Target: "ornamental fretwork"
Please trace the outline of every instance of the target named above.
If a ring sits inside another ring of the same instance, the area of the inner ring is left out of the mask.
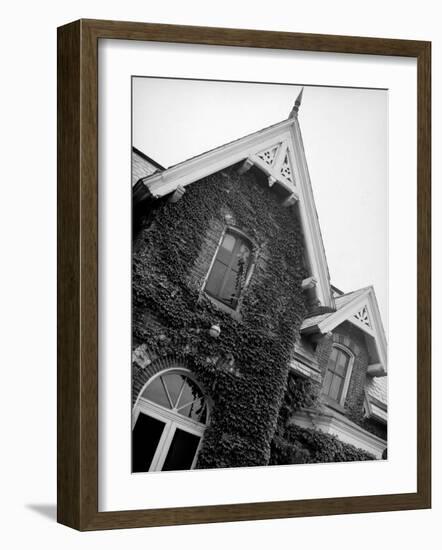
[[[369,328],[372,328],[371,325],[369,316],[368,311],[366,306],[365,305],[362,309],[357,312],[354,316],[359,322],[363,324]]]
[[[271,148],[261,152],[256,155],[267,164],[267,165],[272,166],[275,160],[276,156],[279,146],[275,146]]]
[[[294,191],[296,187],[295,178],[292,169],[291,153],[287,144],[283,142],[279,142],[269,147],[254,154],[244,162],[240,169],[242,174],[254,164],[260,167],[269,178],[269,186],[272,187],[277,180],[288,189]]]
[[[288,156],[288,153],[285,154],[284,160],[282,164],[281,169],[280,171],[284,178],[293,183],[293,181],[290,163]]]

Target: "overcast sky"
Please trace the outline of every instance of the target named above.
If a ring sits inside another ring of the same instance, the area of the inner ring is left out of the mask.
[[[299,114],[301,130],[332,283],[345,292],[373,284],[377,296],[385,329],[388,332],[388,91],[306,86]],[[163,79],[142,77],[133,79],[133,145],[162,165],[167,167],[223,144],[286,119],[300,90],[300,85],[290,85]]]

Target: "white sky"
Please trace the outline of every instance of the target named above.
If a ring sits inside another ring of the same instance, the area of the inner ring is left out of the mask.
[[[388,91],[378,90],[305,86],[299,118],[311,180],[332,283],[345,292],[373,284],[377,296],[386,333],[388,329]],[[168,167],[203,152],[286,119],[300,90],[300,86],[292,85],[163,79],[139,77],[133,79],[133,145],[163,166]]]

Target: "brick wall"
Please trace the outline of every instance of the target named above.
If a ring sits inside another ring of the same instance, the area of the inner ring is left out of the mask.
[[[333,341],[342,345],[349,349],[354,354],[354,361],[351,376],[344,406],[348,411],[349,416],[356,419],[362,415],[364,396],[364,390],[369,359],[368,352],[363,333],[347,321],[333,331]]]
[[[358,328],[347,322],[345,322],[332,330],[334,331],[322,337],[317,346],[316,353],[319,365],[321,369],[322,377],[324,377],[332,348],[335,343],[340,344],[349,350],[354,356],[352,371],[344,405],[345,413],[349,418],[357,423],[362,425],[364,394],[364,390],[367,373],[367,368],[369,361],[369,357],[364,335]]]
[[[324,377],[328,362],[329,357],[331,353],[334,340],[332,332],[324,335],[318,340],[315,354],[321,373],[323,379]]]

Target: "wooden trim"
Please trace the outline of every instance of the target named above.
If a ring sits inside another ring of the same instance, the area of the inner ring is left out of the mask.
[[[349,322],[357,328],[371,336],[374,340],[383,370],[385,375],[388,371],[387,350],[387,343],[374,288],[371,286],[366,288],[363,292],[329,315],[323,320],[314,325],[306,327],[302,332],[305,334],[310,334],[318,331],[322,334],[328,333],[345,321]],[[367,308],[372,323],[372,327],[367,327],[358,321],[353,319],[354,315],[363,307]]]
[[[58,373],[58,521],[80,530],[88,530],[248,520],[427,508],[431,506],[430,390],[431,298],[430,259],[431,97],[430,88],[431,46],[429,42],[372,38],[323,35],[92,20],[80,20],[58,29]],[[128,511],[98,512],[98,333],[97,180],[98,41],[101,38],[312,51],[414,57],[418,60],[418,242],[418,430],[417,493],[289,501]]]
[[[213,45],[297,50],[321,52],[346,53],[376,55],[418,57],[430,43],[423,41],[379,38],[313,34],[213,27],[188,26],[148,23],[85,19],[80,19],[80,24],[86,32],[98,38],[168,42]]]
[[[425,42],[421,46],[417,62],[418,109],[417,122],[418,132],[417,155],[417,288],[417,443],[418,452],[417,461],[417,493],[430,509],[431,505],[431,42]]]
[[[59,74],[58,95],[58,206],[58,295],[59,299],[58,318],[58,469],[58,522],[83,530],[98,510],[98,261],[98,193],[97,184],[98,140],[97,110],[98,104],[97,37],[87,31],[81,20],[58,29]]]
[[[349,356],[349,361],[347,367],[346,373],[344,377],[344,381],[340,398],[338,404],[343,407],[346,399],[350,382],[352,376],[355,359],[355,355],[349,347],[342,344],[338,342],[334,342],[332,346],[333,347],[340,350],[345,354]],[[328,365],[327,368],[328,371]]]
[[[138,149],[134,146],[132,146],[132,152],[139,156],[157,169],[162,171],[166,169],[165,167],[161,165],[157,162]]]
[[[58,107],[57,130],[58,135],[57,166],[57,230],[58,234],[57,251],[57,316],[58,322],[57,347],[57,521],[73,527],[80,525],[80,458],[79,423],[80,419],[79,332],[80,313],[79,300],[80,259],[79,254],[80,224],[79,208],[80,194],[79,186],[80,168],[80,23],[76,21],[58,33],[58,50],[57,81]]]

